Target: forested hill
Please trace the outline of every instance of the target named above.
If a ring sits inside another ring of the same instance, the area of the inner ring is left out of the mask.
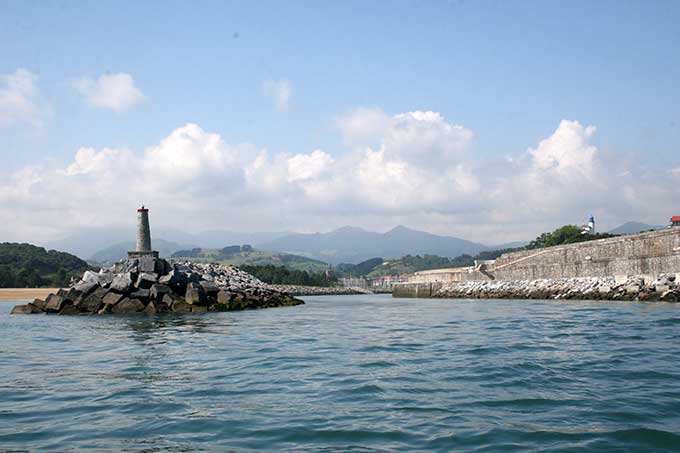
[[[6,288],[11,287],[57,287],[66,286],[73,275],[79,277],[83,272],[90,268],[86,262],[75,256],[68,253],[51,250],[47,251],[44,248],[25,243],[0,243],[0,287]]]

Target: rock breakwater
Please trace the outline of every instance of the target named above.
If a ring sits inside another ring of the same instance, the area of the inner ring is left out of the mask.
[[[268,285],[268,287],[276,291],[280,291],[294,296],[317,295],[348,295],[369,294],[373,294],[373,292],[364,288],[354,287],[319,287],[311,286],[289,285]]]
[[[651,281],[642,277],[629,277],[624,281],[609,277],[572,278],[505,281],[474,281],[445,284],[432,291],[432,297],[443,298],[488,298],[511,299],[567,299],[600,300],[647,301],[659,301],[676,302],[680,301],[680,284],[675,275],[669,275],[661,274],[655,279]]]
[[[200,264],[187,262],[173,263],[149,256],[126,260],[109,268],[103,268],[98,272],[86,271],[79,282],[70,287],[49,295],[44,300],[36,299],[30,304],[14,306],[12,314],[52,313],[65,315],[90,314],[117,314],[140,313],[153,314],[170,312],[179,313],[228,311],[298,305],[305,303],[290,294],[270,287],[251,275],[235,268],[211,264]]]

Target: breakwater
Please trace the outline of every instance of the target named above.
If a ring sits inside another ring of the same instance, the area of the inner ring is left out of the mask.
[[[438,297],[438,291],[447,286],[452,297],[473,287],[479,287],[475,283],[490,283],[486,286],[492,290],[479,293],[497,294],[496,289],[513,285],[517,287],[517,298],[529,294],[523,289],[528,282],[555,282],[557,286],[573,284],[574,293],[583,293],[577,283],[584,279],[598,278],[604,288],[613,284],[624,284],[628,280],[639,280],[645,285],[653,284],[659,277],[674,276],[680,272],[680,228],[675,227],[658,231],[590,241],[580,243],[507,253],[493,261],[479,262],[477,266],[416,272],[407,283],[396,285],[392,295],[396,297]],[[565,287],[564,291],[555,289],[551,294],[558,295],[570,291]],[[624,296],[612,295],[604,298],[618,299]],[[597,292],[606,295],[607,291]],[[489,297],[500,297],[496,294]],[[506,297],[512,297],[511,292]]]
[[[327,287],[306,286],[298,285],[277,285],[269,284],[268,287],[276,291],[279,291],[294,296],[307,296],[312,295],[316,296],[323,295],[348,295],[371,294],[375,294],[371,291],[360,287],[343,287],[345,286]]]
[[[473,298],[496,299],[568,299],[591,300],[654,301],[680,302],[680,285],[675,276],[668,276],[662,275],[652,281],[647,281],[642,277],[630,277],[623,281],[618,281],[612,277],[592,277],[553,279],[498,281],[475,281],[434,285],[430,289],[430,297],[441,298]]]
[[[36,299],[31,303],[14,307],[11,314],[26,314],[51,313],[63,315],[145,313],[151,315],[168,312],[181,313],[202,313],[210,311],[226,311],[299,305],[302,301],[285,292],[271,288],[251,275],[235,268],[209,264],[200,264],[188,262],[172,263],[149,255],[136,258],[131,258],[110,268],[103,268],[98,272],[86,271],[79,282],[67,289],[61,289],[43,299]]]

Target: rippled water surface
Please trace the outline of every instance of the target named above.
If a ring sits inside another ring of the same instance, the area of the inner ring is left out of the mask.
[[[680,451],[680,305],[662,304],[530,301],[404,300],[381,296],[306,297],[306,306],[232,313],[154,317],[111,317],[8,316],[13,303],[0,303],[0,450],[221,451],[556,451]]]

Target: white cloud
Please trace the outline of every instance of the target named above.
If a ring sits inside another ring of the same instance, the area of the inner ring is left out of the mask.
[[[36,85],[37,75],[23,68],[19,68],[12,74],[0,74],[0,126],[6,126],[21,122],[26,122],[34,126],[41,126],[43,118],[44,110]]]
[[[84,96],[89,105],[100,108],[110,109],[118,113],[124,112],[136,104],[142,101],[144,97],[140,90],[136,87],[133,79],[131,75],[126,73],[117,73],[113,74],[104,74],[97,78],[96,80],[90,77],[84,77],[79,79],[74,82],[74,86],[80,94]]]
[[[593,143],[595,128],[572,121],[562,121],[550,136],[537,141],[537,145],[501,161],[479,161],[469,150],[474,133],[434,112],[409,112],[387,117],[371,145],[359,146],[335,155],[319,148],[307,153],[273,153],[250,144],[229,144],[218,134],[209,132],[194,124],[185,124],[142,152],[125,149],[80,147],[71,162],[58,167],[42,165],[26,167],[0,184],[0,216],[15,219],[3,225],[2,236],[9,240],[33,240],[52,237],[83,225],[100,226],[133,222],[135,205],[145,203],[153,208],[154,224],[193,230],[220,228],[235,230],[326,229],[348,224],[386,229],[399,223],[489,243],[531,238],[533,234],[567,223],[579,223],[591,212],[612,222],[634,219],[667,218],[667,209],[680,195],[672,172],[647,172],[623,159],[606,159]]]
[[[554,170],[559,174],[565,174],[569,172],[586,172],[591,171],[597,149],[588,142],[594,135],[597,129],[593,126],[584,127],[577,121],[562,120],[557,129],[551,136],[541,141],[536,149],[530,149],[529,152],[533,157],[535,167],[542,170]]]
[[[390,125],[391,119],[382,109],[376,108],[368,108],[360,107],[336,119],[336,123],[340,130],[346,143],[357,146],[373,144],[381,139],[385,131]]]
[[[289,110],[292,93],[292,85],[290,81],[285,79],[283,79],[276,81],[269,80],[263,83],[263,90],[266,95],[274,100],[276,109],[280,112],[285,112]]]
[[[298,154],[293,156],[288,159],[288,182],[317,178],[322,175],[332,164],[334,160],[330,155],[318,149],[309,154]]]

